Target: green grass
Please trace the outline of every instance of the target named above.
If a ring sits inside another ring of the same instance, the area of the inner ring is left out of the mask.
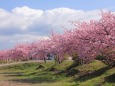
[[[70,70],[63,73],[59,73],[57,72],[63,71],[71,65],[72,65],[73,61],[64,61],[63,63],[55,65],[55,63],[54,61],[50,61],[46,63],[28,63],[20,64],[9,66],[4,67],[0,68],[0,81],[5,80],[29,84],[31,86],[115,86],[115,67],[111,68],[101,62],[96,60],[89,64],[86,64],[81,66],[75,67]],[[75,75],[66,76],[67,73],[71,73],[72,71],[73,69],[74,71]],[[51,68],[57,69],[52,71],[51,71]],[[39,66],[42,66],[40,69]]]
[[[58,86],[59,82],[61,85],[59,86],[69,86],[74,84],[76,83],[72,83],[68,82],[72,79],[70,78],[66,78],[64,74],[59,74],[61,75],[56,74],[53,72],[46,70],[52,67],[54,67],[58,69],[59,70],[64,70],[62,69],[72,64],[72,62],[70,62],[66,61],[61,64],[59,64],[55,66],[55,64],[52,60],[51,62],[43,63],[28,63],[17,65],[8,66],[0,68],[0,73],[3,73],[4,76],[5,74],[4,78],[0,76],[1,77],[0,80],[9,80],[17,82],[26,83],[27,83],[37,86],[39,83],[39,86],[45,86],[43,85],[48,86]],[[37,69],[39,65],[42,65],[44,68]]]
[[[101,62],[96,60],[97,61],[92,62],[92,63],[76,67],[76,69],[77,69],[81,72],[75,75],[78,77],[76,80],[77,83],[79,83],[79,86],[115,86],[115,79],[115,75],[113,76],[114,78],[108,78],[108,80],[111,80],[109,81],[108,81],[107,82],[107,77],[113,75],[111,74],[115,74],[115,68],[115,67],[111,68],[106,65],[105,64]],[[112,79],[114,79],[112,82],[110,82]]]

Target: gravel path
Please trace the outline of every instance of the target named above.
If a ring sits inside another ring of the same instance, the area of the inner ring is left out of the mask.
[[[0,81],[0,86],[31,86],[31,85],[23,83],[14,82],[10,81]]]

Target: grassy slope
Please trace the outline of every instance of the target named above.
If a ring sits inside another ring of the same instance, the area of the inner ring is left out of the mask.
[[[55,65],[56,64],[52,61],[45,64],[46,63],[27,63],[13,66],[9,66],[1,68],[0,69],[0,80],[8,80],[16,82],[27,83],[31,85],[32,86],[115,86],[115,68],[108,68],[105,64],[101,63],[103,62],[95,61],[89,64],[76,67],[75,67],[69,71],[66,71],[65,73],[61,73],[57,74],[57,72],[64,70],[68,67],[74,62],[70,61],[65,61],[61,64]],[[66,76],[66,72],[67,73],[71,73],[74,69],[74,75]],[[42,65],[40,69],[39,66],[39,65]],[[54,69],[51,69],[52,68]]]

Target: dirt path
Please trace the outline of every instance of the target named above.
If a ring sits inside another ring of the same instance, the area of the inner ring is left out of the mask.
[[[23,83],[14,82],[10,81],[0,81],[0,86],[31,86],[31,85]]]

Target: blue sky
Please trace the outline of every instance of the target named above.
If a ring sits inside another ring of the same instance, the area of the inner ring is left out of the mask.
[[[46,10],[56,8],[63,7],[67,7],[73,9],[89,10],[100,9],[108,8],[109,9],[115,10],[115,0],[2,0],[0,3],[0,8],[7,9],[5,10],[10,10],[16,7],[27,6],[34,9],[39,9]]]
[[[44,39],[48,39],[52,29],[55,32],[59,33],[63,33],[63,31],[62,27],[67,28],[65,29],[70,29],[75,28],[67,21],[76,21],[74,20],[83,21],[88,21],[92,19],[96,19],[96,20],[100,19],[100,10],[104,10],[104,11],[108,10],[115,11],[115,0],[1,0],[0,5],[0,50],[12,48],[17,44],[20,43],[26,43],[31,42],[44,38]]]

